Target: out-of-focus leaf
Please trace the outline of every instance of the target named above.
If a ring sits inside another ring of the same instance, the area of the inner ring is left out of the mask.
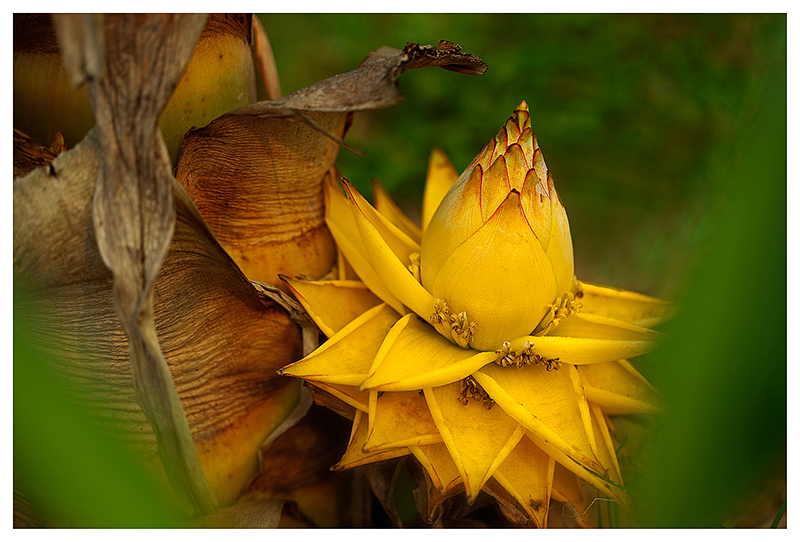
[[[667,528],[721,527],[736,510],[741,498],[754,488],[764,488],[770,474],[787,458],[787,150],[786,15],[778,19],[757,64],[757,84],[750,88],[736,145],[719,148],[726,165],[714,172],[720,208],[710,213],[715,231],[687,283],[681,314],[663,327],[668,338],[653,356],[654,366],[665,368],[657,373],[666,413],[654,435],[653,449],[646,463],[649,471],[644,479],[641,520],[648,526]]]
[[[14,408],[13,441],[14,463],[14,527],[99,528],[179,527],[183,525],[185,516],[163,477],[155,477],[146,457],[131,450],[131,442],[125,442],[99,429],[95,412],[79,406],[74,397],[76,389],[63,386],[63,377],[56,369],[55,356],[60,353],[47,329],[32,325],[28,303],[33,292],[19,288],[14,291]]]
[[[354,112],[391,106],[402,100],[396,80],[407,69],[435,66],[480,74],[486,67],[480,60],[449,44],[440,49],[410,43],[404,50],[384,47],[368,55],[356,69],[324,80],[287,96],[238,108],[200,128],[187,133],[176,170],[176,178],[185,187],[221,243],[251,279],[284,287],[277,274],[292,276],[300,274],[316,279],[327,273],[335,261],[336,249],[324,221],[323,180],[330,172]]]

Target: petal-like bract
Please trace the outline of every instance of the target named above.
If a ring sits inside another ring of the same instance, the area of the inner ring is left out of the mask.
[[[550,265],[545,254],[525,220],[519,201],[519,193],[511,192],[489,220],[449,256],[442,266],[431,288],[433,296],[445,300],[454,314],[464,312],[476,326],[471,346],[479,350],[496,350],[503,342],[532,331],[543,317],[547,306],[556,296],[555,283]]]

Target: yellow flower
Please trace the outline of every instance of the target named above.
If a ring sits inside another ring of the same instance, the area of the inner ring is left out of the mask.
[[[455,315],[463,313],[475,330],[465,329],[468,340],[457,334],[452,338],[459,344],[481,350],[496,349],[505,341],[529,334],[548,312],[548,306],[573,288],[573,255],[568,220],[531,129],[527,108],[523,102],[496,137],[492,139],[461,176],[440,204],[428,227],[422,242],[420,262],[421,283]],[[436,327],[448,337],[452,331],[449,325]]]
[[[546,527],[551,500],[562,502],[577,514],[583,514],[579,478],[626,506],[628,501],[620,473],[609,415],[658,412],[658,394],[627,360],[652,350],[659,334],[648,328],[670,316],[671,304],[647,296],[584,283],[574,278],[571,240],[567,218],[531,129],[527,105],[523,101],[494,138],[459,177],[441,151],[433,151],[429,167],[420,228],[403,215],[379,184],[374,184],[374,208],[344,179],[344,195],[330,183],[326,188],[326,220],[341,253],[338,278],[315,282],[284,278],[328,340],[307,357],[284,368],[282,374],[299,377],[355,408],[350,446],[335,468],[342,469],[412,454],[424,468],[429,478],[428,520],[445,498],[463,491],[471,504],[482,489],[499,500],[507,515],[524,514],[537,526]]]

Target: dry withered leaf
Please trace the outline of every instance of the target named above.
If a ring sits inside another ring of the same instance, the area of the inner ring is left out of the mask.
[[[440,67],[462,73],[475,75],[485,73],[486,65],[478,58],[462,51],[458,45],[442,41],[438,49],[429,45],[422,46],[409,42],[403,50],[385,46],[366,55],[356,69],[318,82],[279,99],[250,105],[231,111],[231,115],[287,116],[291,117],[295,115],[294,111],[321,111],[342,113],[378,109],[395,105],[404,99],[398,88],[397,80],[401,74],[410,69],[429,67]]]
[[[403,527],[403,523],[397,510],[396,493],[397,481],[405,465],[407,457],[401,457],[366,465],[364,469],[367,479],[374,494],[393,523],[397,527]]]
[[[354,419],[357,410],[352,406],[346,403],[337,397],[325,390],[317,386],[309,385],[308,387],[313,394],[315,403],[328,409],[340,416],[351,421]]]
[[[348,424],[335,414],[321,407],[314,406],[309,414],[267,446],[261,446],[261,467],[259,473],[248,485],[242,494],[251,493],[274,496],[289,496],[295,489],[311,485],[330,475],[330,466],[340,458],[346,448]]]
[[[426,470],[421,467],[417,462],[412,461],[408,463],[411,467],[411,473],[416,485],[413,491],[414,500],[421,518],[429,524],[434,525],[445,518],[446,507],[448,500],[452,497],[457,497],[463,493],[463,483],[459,481],[458,483],[443,492],[433,483]]]
[[[552,499],[562,504],[563,507],[551,506],[548,521],[550,527],[578,526],[584,528],[592,528],[592,522],[585,504],[583,497],[581,479],[556,462],[553,482]]]
[[[296,503],[298,512],[316,527],[339,527],[342,509],[345,505],[342,499],[343,488],[340,483],[347,478],[332,474],[330,467],[340,458],[347,446],[348,423],[330,410],[314,405],[303,419],[283,433],[265,443],[261,451],[261,466],[258,473],[240,494],[239,501],[254,499],[281,499]]]
[[[485,492],[497,501],[498,506],[505,517],[514,524],[523,525],[530,523],[530,519],[519,509],[514,498],[492,477],[481,490]]]
[[[74,81],[85,81],[96,121],[94,135],[100,149],[92,213],[95,232],[101,258],[114,275],[114,299],[118,316],[129,342],[131,369],[136,397],[155,432],[161,456],[173,486],[193,512],[210,513],[217,504],[200,465],[186,418],[156,335],[152,304],[152,285],[169,248],[175,224],[175,213],[170,162],[157,123],[190,58],[205,23],[205,15],[57,15],[54,22],[66,65]]]
[[[173,181],[177,221],[173,241],[153,288],[155,329],[184,409],[201,465],[220,504],[231,503],[240,489],[257,471],[259,447],[270,434],[277,431],[299,401],[300,383],[278,376],[275,370],[300,356],[299,330],[282,308],[262,301],[256,290],[221,248],[183,190]],[[91,136],[75,148],[54,159],[53,169],[41,168],[14,183],[14,287],[36,292],[25,312],[37,318],[36,332],[60,362],[55,369],[68,393],[98,420],[99,425],[149,457],[157,456],[154,432],[135,399],[128,357],[128,343],[115,312],[112,295],[113,279],[98,253],[90,212],[99,147]]]
[[[292,276],[301,274],[317,279],[329,271],[336,258],[334,243],[324,223],[323,180],[330,172],[354,112],[391,106],[404,99],[397,86],[397,78],[408,69],[437,66],[475,74],[485,71],[485,63],[450,43],[441,48],[409,44],[402,50],[385,46],[366,56],[356,69],[321,81],[287,96],[238,108],[200,128],[187,133],[176,170],[176,177],[195,202],[222,244],[251,279],[284,287],[277,274]]]

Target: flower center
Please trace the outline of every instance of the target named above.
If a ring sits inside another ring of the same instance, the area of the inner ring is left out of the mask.
[[[463,348],[469,348],[477,326],[476,322],[470,320],[466,313],[462,311],[456,315],[451,314],[448,306],[445,300],[437,298],[434,301],[434,313],[430,318],[430,322],[439,333],[446,337],[448,337],[459,346]]]
[[[575,300],[575,295],[571,292],[567,292],[547,306],[549,310],[537,327],[533,334],[534,335],[542,336],[547,334],[560,324],[571,314],[578,311],[582,308],[582,304]]]
[[[495,402],[483,388],[477,383],[471,375],[462,380],[462,388],[458,400],[465,406],[468,404],[470,399],[483,402],[483,406],[488,410],[494,406]]]
[[[515,365],[520,369],[531,364],[542,364],[546,367],[547,371],[558,370],[561,365],[559,358],[546,358],[534,352],[534,344],[530,341],[526,341],[522,349],[518,350],[512,350],[510,342],[505,341],[500,349],[495,352],[498,356],[495,362],[502,367],[506,367],[511,365]]]

